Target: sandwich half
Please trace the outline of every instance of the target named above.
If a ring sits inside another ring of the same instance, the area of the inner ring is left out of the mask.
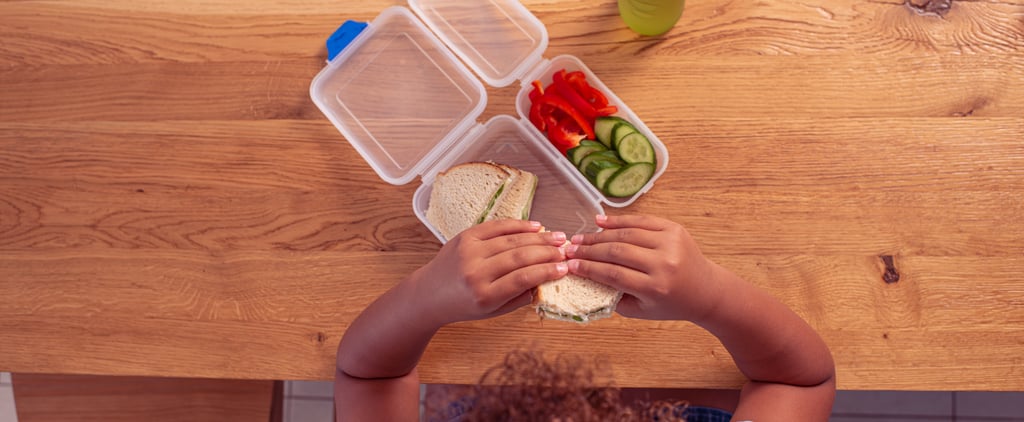
[[[623,293],[608,286],[574,274],[568,274],[559,279],[544,283],[536,287],[534,294],[534,305],[538,314],[545,318],[584,323],[608,317],[612,314]]]
[[[496,164],[511,174],[501,193],[483,221],[506,219],[518,219],[525,220],[529,219],[533,199],[538,183],[538,177],[532,173],[501,164]]]
[[[426,216],[428,220],[442,235],[446,240],[454,237],[462,231],[484,220],[499,197],[506,183],[512,174],[501,167],[490,163],[480,162],[472,162],[455,166],[443,172],[438,173],[434,180]]]
[[[507,219],[528,219],[539,179],[533,173],[506,165],[489,162],[470,162],[451,167],[435,177],[426,214],[427,219],[433,227],[437,229],[446,240],[453,238],[465,229],[488,220]]]

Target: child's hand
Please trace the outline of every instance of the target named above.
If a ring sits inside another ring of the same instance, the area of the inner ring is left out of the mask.
[[[435,258],[412,275],[410,281],[415,284],[416,298],[425,308],[426,316],[442,325],[455,322],[493,317],[509,312],[530,303],[532,299],[531,289],[542,283],[564,276],[568,272],[564,254],[560,247],[565,241],[565,234],[560,232],[540,232],[540,223],[517,220],[500,220],[486,222],[467,229],[444,245]]]
[[[695,242],[681,225],[664,219],[646,216],[597,216],[597,223],[604,231],[574,236],[566,252],[571,272],[608,285],[625,293],[615,310],[624,316],[637,318],[669,320],[695,320],[710,312],[720,296],[713,274],[716,265],[704,257]]]

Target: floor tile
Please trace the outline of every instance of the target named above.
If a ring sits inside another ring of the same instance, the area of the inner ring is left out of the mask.
[[[11,383],[11,377],[10,373],[6,372],[0,372],[0,385],[10,385]]]
[[[0,386],[0,422],[17,422],[17,418],[12,387],[8,385]]]
[[[873,415],[900,416],[935,416],[948,418],[952,416],[952,392],[880,391],[838,391],[833,409],[833,414],[840,416]]]
[[[1013,417],[957,417],[954,422],[1020,422],[1024,419],[1020,416]]]
[[[325,399],[307,399],[285,398],[285,415],[284,422],[333,422],[333,401]]]
[[[956,392],[956,406],[957,416],[1014,418],[1018,420],[1024,420],[1024,392]]]
[[[1021,422],[1024,418],[1018,416],[1016,417],[957,417],[954,422]]]
[[[427,388],[427,384],[420,384],[419,395],[419,414],[420,420],[425,420],[425,400]]]
[[[894,416],[890,417],[886,416],[834,416],[829,419],[829,422],[952,422],[952,417],[938,417],[916,416]],[[989,422],[1003,422],[1001,421],[986,421]]]
[[[314,398],[333,398],[333,381],[288,381],[290,388],[286,388],[286,396],[291,397]]]

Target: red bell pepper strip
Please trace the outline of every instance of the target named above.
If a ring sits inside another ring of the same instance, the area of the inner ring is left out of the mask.
[[[580,113],[587,121],[592,126],[598,114],[596,109],[563,80],[560,81],[556,80],[549,88],[549,91],[552,91],[564,99]]]
[[[563,68],[552,75],[552,83],[546,87],[538,80],[531,82],[532,88],[528,95],[531,102],[528,119],[537,129],[546,134],[550,142],[563,154],[569,149],[578,145],[582,139],[595,139],[593,124],[596,117],[611,115],[619,111],[616,106],[608,104],[607,98],[603,93],[589,85],[582,71],[568,72]]]
[[[549,126],[546,134],[549,140],[559,151],[562,155],[566,155],[568,150],[579,145],[580,141],[585,139],[585,135],[581,133],[580,129],[573,118],[569,116],[565,116],[564,118],[553,125]]]
[[[569,116],[589,139],[596,139],[592,127],[584,116],[564,99],[548,90],[542,97],[538,99],[535,103],[540,105],[539,114],[542,118],[547,114],[549,115],[556,111]]]
[[[589,85],[584,74],[580,71],[575,71],[564,75],[564,79],[595,109],[602,109],[609,106],[607,98],[601,91]]]
[[[531,85],[534,87],[529,93],[528,97],[532,102],[544,94],[544,90],[543,86],[539,80],[534,80]]]
[[[541,104],[538,96],[538,99],[532,101],[528,116],[529,120],[536,128],[542,132],[546,130],[547,126],[546,122],[541,115]]]
[[[561,69],[553,74],[552,77],[552,84],[557,84],[562,83],[565,81],[566,71],[565,69]]]
[[[616,106],[610,105],[609,106],[602,108],[596,110],[598,116],[609,116],[616,113],[618,110]]]

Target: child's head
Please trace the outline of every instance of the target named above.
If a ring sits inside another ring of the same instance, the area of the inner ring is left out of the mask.
[[[458,421],[542,421],[565,422],[644,421],[681,421],[685,403],[647,403],[636,406],[622,401],[620,390],[609,381],[602,381],[600,374],[610,373],[606,366],[597,361],[585,362],[578,358],[562,356],[547,360],[541,352],[515,351],[508,354],[503,363],[488,370],[477,385],[469,388],[450,390],[445,399],[428,399],[429,420],[446,421],[459,414]],[[429,403],[440,403],[431,410]]]

